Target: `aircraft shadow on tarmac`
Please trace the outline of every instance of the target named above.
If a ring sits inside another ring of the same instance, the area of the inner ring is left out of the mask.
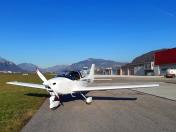
[[[114,97],[100,96],[90,96],[94,99],[92,100],[106,100],[113,101],[120,100],[129,101],[133,101],[137,100],[137,97]],[[70,96],[72,95],[67,95],[61,96],[61,100],[64,104],[64,102],[69,102],[79,100],[84,100],[82,96],[79,94],[75,94],[75,97]],[[48,94],[34,93],[29,93],[24,95],[26,95],[26,96],[41,97],[45,97],[49,98],[50,96]]]
[[[129,101],[133,101],[137,100],[137,97],[114,97],[100,96],[86,96],[88,97],[92,97],[94,101],[95,100],[106,100],[113,101],[120,100]],[[84,100],[82,96],[80,95],[76,95],[76,97],[72,97],[69,95],[64,95],[66,96],[62,96],[61,99],[63,103],[66,102],[74,101],[79,100]]]
[[[93,100],[113,100],[111,101],[120,100],[125,100],[130,101],[137,100],[137,98],[135,97],[104,97],[96,96],[92,96],[93,98]]]

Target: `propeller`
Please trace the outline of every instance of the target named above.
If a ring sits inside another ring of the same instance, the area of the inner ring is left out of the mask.
[[[36,72],[40,78],[44,83],[47,82],[49,81],[44,77],[44,76],[39,70],[38,68],[37,68]]]
[[[38,67],[36,71],[36,72],[39,77],[43,82],[43,86],[44,85],[51,88],[53,91],[55,95],[55,97],[56,95],[58,99],[60,99],[58,95],[52,87],[52,85],[50,83],[45,77],[39,70]]]

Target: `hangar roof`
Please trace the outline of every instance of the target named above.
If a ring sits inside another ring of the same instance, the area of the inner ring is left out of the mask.
[[[143,65],[145,63],[154,61],[156,51],[157,52],[164,51],[168,49],[160,49],[158,50],[151,51],[147,53],[146,53],[135,58],[132,62],[127,64],[121,67],[123,68],[127,68],[128,66],[128,68],[133,67],[137,65]]]
[[[176,48],[172,48],[174,49],[169,49],[162,51],[156,52],[155,55],[155,65],[159,65],[170,64],[176,64]]]

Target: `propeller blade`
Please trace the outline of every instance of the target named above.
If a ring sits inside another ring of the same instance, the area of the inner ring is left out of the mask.
[[[53,91],[56,97],[59,99],[59,97],[56,91],[53,89],[51,84],[50,83],[45,77],[39,70],[38,67],[36,71],[36,72],[40,78],[44,83],[42,83],[46,86],[49,86]]]
[[[44,76],[39,70],[38,68],[36,71],[37,74],[43,82],[47,82],[47,80]]]

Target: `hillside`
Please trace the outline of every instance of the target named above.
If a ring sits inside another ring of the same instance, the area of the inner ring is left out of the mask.
[[[132,64],[142,64],[142,63],[154,61],[154,56],[155,52],[162,51],[163,50],[167,50],[165,49],[161,49],[157,50],[151,51],[147,53],[146,53],[135,58],[132,62]]]
[[[111,68],[115,69],[127,63],[118,62],[110,60],[100,59],[89,58],[89,59],[84,60],[73,64],[68,67],[67,68],[67,69],[72,70],[79,70],[83,68],[83,67],[87,67],[90,68],[92,64],[95,64],[97,68],[102,68],[113,67]]]
[[[5,59],[0,57],[0,71],[5,71],[6,72],[7,71],[18,72],[22,72],[24,71],[20,68],[14,63]]]
[[[22,64],[18,64],[18,68],[19,67],[24,70],[30,72],[35,72],[37,67],[39,67],[35,65],[30,63],[20,63]]]
[[[67,69],[68,65],[55,65],[57,66],[49,67],[42,70],[45,72],[58,72],[65,71]]]

